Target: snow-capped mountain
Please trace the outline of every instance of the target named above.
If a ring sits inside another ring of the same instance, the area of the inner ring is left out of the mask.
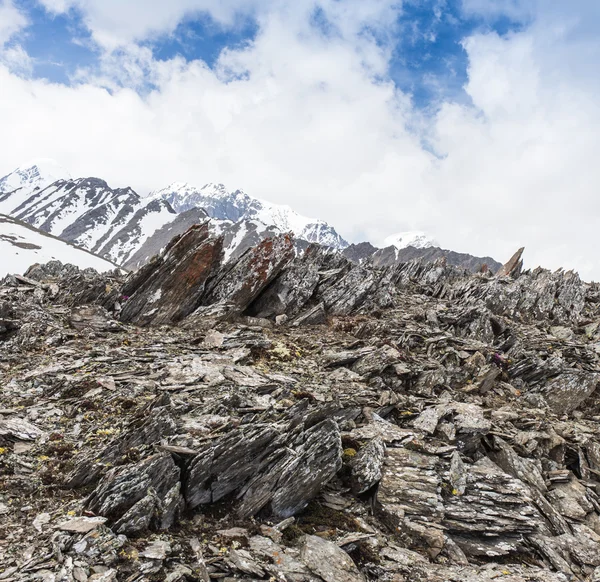
[[[394,234],[388,237],[384,241],[384,248],[392,246],[399,250],[410,246],[415,248],[422,249],[437,246],[439,246],[435,240],[422,231],[407,231]]]
[[[274,227],[281,232],[293,232],[297,238],[338,249],[346,248],[349,244],[325,221],[304,217],[288,206],[275,204],[253,197],[241,190],[228,191],[223,184],[207,184],[200,189],[185,183],[174,183],[169,186],[149,194],[152,199],[162,199],[168,201],[177,212],[183,212],[195,207],[204,209],[211,218],[236,222],[243,220],[258,221],[267,227]]]
[[[104,259],[26,224],[11,217],[0,214],[0,278],[10,274],[23,274],[31,265],[56,260],[83,268],[91,267],[100,272],[116,269],[116,265]]]
[[[59,179],[69,179],[70,175],[68,171],[53,160],[49,159],[39,159],[22,165],[9,174],[0,179],[0,213],[9,214],[18,206],[24,202],[32,193],[48,186]]]
[[[0,180],[0,213],[4,213],[129,269],[137,269],[163,249],[172,237],[185,232],[191,225],[209,220],[212,234],[224,236],[225,260],[233,259],[265,238],[285,232],[293,232],[298,252],[312,242],[338,250],[347,249],[349,244],[325,221],[302,216],[288,206],[271,203],[251,196],[241,190],[229,191],[223,184],[207,184],[201,188],[178,182],[142,198],[129,187],[112,189],[104,180],[92,177],[71,179],[67,170],[52,160],[39,160],[21,166]],[[430,250],[437,243],[422,231],[400,232],[385,239],[386,249],[349,249],[362,260],[376,260],[385,263],[401,261],[401,249]]]
[[[4,178],[0,190],[22,184],[17,190],[7,190],[0,194],[0,203],[10,215],[42,230],[66,240],[120,264],[127,260],[155,230],[176,216],[175,212],[165,200],[143,199],[130,188],[111,189],[106,182],[97,178],[62,179],[54,180],[55,175],[49,170],[56,171],[56,165],[49,168],[34,165],[25,172],[19,169]]]

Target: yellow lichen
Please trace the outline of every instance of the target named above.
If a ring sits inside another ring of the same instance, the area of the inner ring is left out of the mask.
[[[120,433],[120,429],[114,428],[111,428],[107,429],[100,429],[96,431],[96,434],[100,436],[107,436],[116,434]]]
[[[343,451],[343,455],[345,459],[350,459],[356,456],[357,452],[355,449],[351,448],[348,448]]]

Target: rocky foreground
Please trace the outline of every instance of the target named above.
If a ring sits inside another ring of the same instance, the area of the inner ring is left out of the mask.
[[[439,582],[600,580],[600,286],[582,282],[574,273],[521,272],[520,252],[497,275],[469,273],[446,265],[414,262],[379,270],[354,264],[315,245],[295,259],[290,236],[266,240],[234,262],[223,264],[223,242],[199,225],[172,241],[165,252],[133,275],[102,274],[56,263],[31,268],[25,277],[8,276],[0,286],[0,581],[182,581],[243,580],[353,582],[373,580]]]

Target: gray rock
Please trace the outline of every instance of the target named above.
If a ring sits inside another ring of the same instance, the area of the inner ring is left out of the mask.
[[[203,298],[203,305],[215,303],[228,303],[237,307],[240,312],[244,311],[257,297],[277,276],[293,257],[294,253],[293,239],[287,234],[264,240],[255,247],[249,250],[236,261],[221,270]]]
[[[351,481],[353,492],[358,495],[364,493],[370,489],[380,481],[382,476],[382,468],[386,449],[382,437],[375,437],[366,445],[360,449],[352,461]]]
[[[364,582],[364,578],[360,573],[354,563],[348,555],[335,544],[316,536],[308,535],[302,539],[301,546],[300,559],[307,567],[311,571],[319,576],[326,582]]]
[[[544,386],[543,391],[544,397],[552,411],[558,414],[569,414],[584,404],[587,399],[595,392],[600,381],[600,375],[576,371],[570,371],[561,375]]]
[[[169,454],[159,454],[150,457],[135,465],[112,469],[102,480],[87,500],[86,507],[95,513],[108,518],[117,532],[122,534],[137,533],[151,527],[160,527],[164,511],[165,500],[170,501],[173,488],[179,484],[180,471]]]

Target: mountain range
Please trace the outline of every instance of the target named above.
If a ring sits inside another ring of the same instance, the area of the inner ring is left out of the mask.
[[[312,242],[344,253],[346,257],[356,262],[370,261],[378,267],[401,262],[408,248],[421,254],[426,260],[446,256],[451,263],[476,270],[484,263],[494,270],[499,264],[489,258],[482,259],[439,249],[433,239],[419,231],[397,233],[385,239],[386,248],[378,249],[368,243],[350,245],[328,222],[303,216],[288,206],[276,204],[251,196],[240,189],[230,191],[222,184],[209,183],[199,188],[186,183],[177,182],[142,197],[129,187],[113,188],[97,177],[72,178],[69,172],[52,160],[45,159],[22,165],[0,180],[0,213],[10,217],[130,270],[139,268],[164,248],[172,238],[185,232],[191,225],[209,221],[211,233],[223,235],[225,259],[236,258],[265,238],[287,232],[294,233],[297,254]],[[19,264],[21,272],[30,266],[21,254],[13,263]],[[5,219],[0,225],[0,236],[8,223]]]

